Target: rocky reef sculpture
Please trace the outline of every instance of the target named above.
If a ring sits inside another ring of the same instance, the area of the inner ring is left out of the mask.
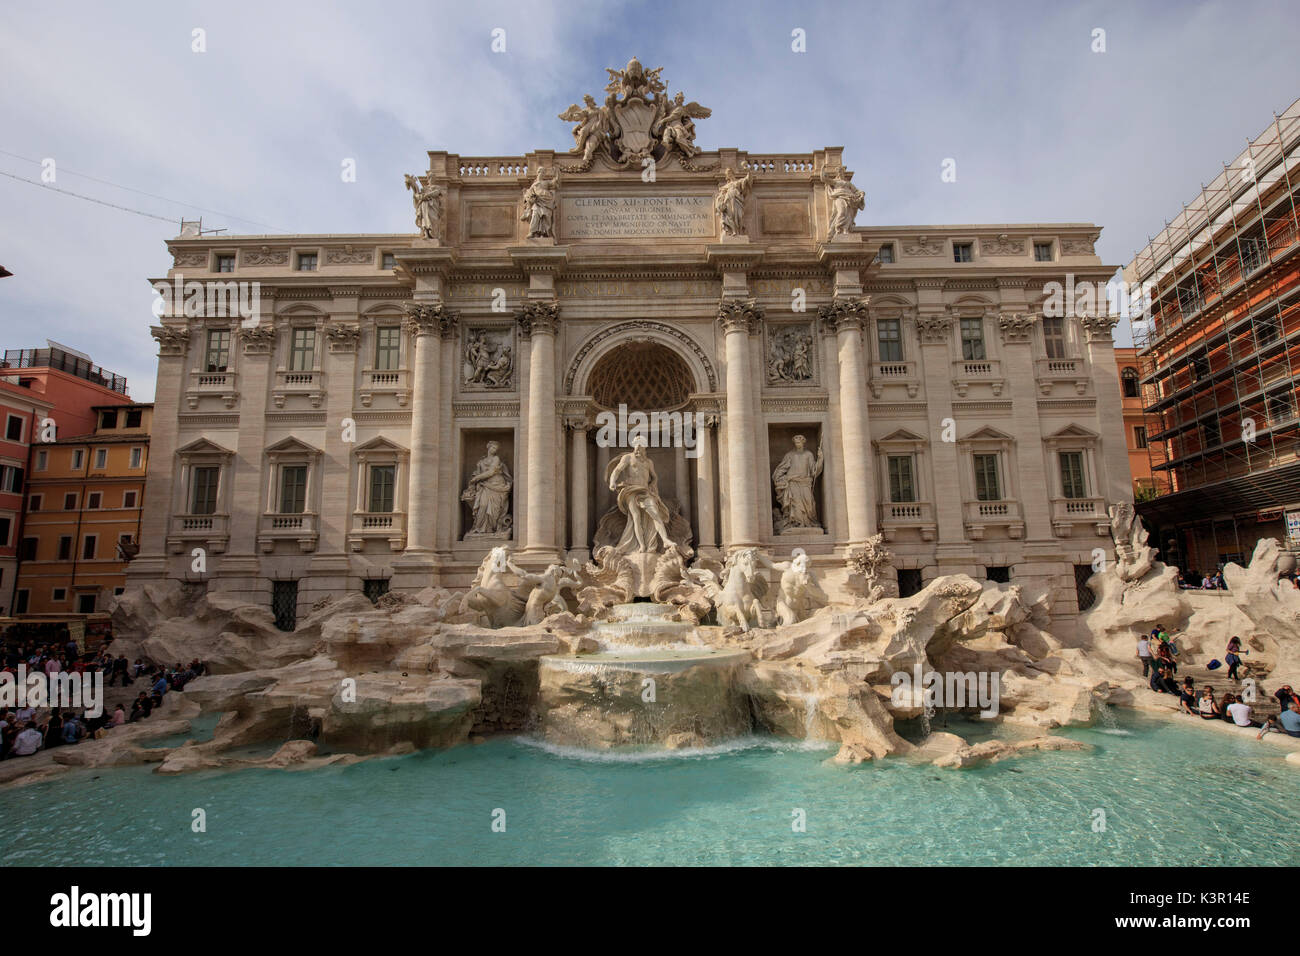
[[[885,573],[892,565],[892,553],[884,547],[883,534],[879,533],[868,538],[863,548],[856,550],[849,556],[848,563],[850,573],[861,577],[863,584],[863,596],[866,605],[874,604],[885,594],[886,586],[883,582]]]
[[[1133,582],[1142,578],[1150,571],[1157,553],[1156,549],[1147,545],[1148,533],[1143,526],[1141,518],[1137,515],[1131,503],[1123,502],[1108,507],[1111,535],[1116,547],[1116,571],[1122,581]]]

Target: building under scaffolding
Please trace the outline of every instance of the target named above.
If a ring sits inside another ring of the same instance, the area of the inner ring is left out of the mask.
[[[1126,282],[1149,290],[1144,315],[1134,320],[1148,452],[1157,496],[1137,506],[1165,560],[1188,570],[1209,571],[1228,560],[1247,562],[1258,537],[1276,537],[1293,550],[1300,550],[1300,428],[1296,393],[1300,382],[1300,264],[1297,211],[1299,181],[1300,103],[1298,99],[1218,175],[1123,271]]]

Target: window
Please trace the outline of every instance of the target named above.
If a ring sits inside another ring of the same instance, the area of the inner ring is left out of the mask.
[[[309,371],[313,369],[314,363],[315,329],[296,328],[291,331],[290,371]]]
[[[961,339],[963,359],[968,360],[982,360],[986,358],[983,330],[983,320],[979,318],[961,318],[960,323]]]
[[[81,470],[84,466],[85,460],[85,449],[74,449],[72,453],[72,459],[71,466],[72,470],[77,471]]]
[[[132,509],[137,506],[137,497],[138,493],[133,490],[123,492],[122,508]]]
[[[39,540],[37,537],[24,537],[21,542],[18,558],[23,561],[34,561],[37,559]]]
[[[87,510],[95,510],[101,508],[102,496],[102,492],[90,492],[87,497]]]
[[[892,243],[886,243],[881,246],[875,260],[881,264],[891,264],[895,263],[894,247]]]
[[[288,581],[274,581],[272,593],[272,608],[276,627],[282,631],[291,631],[295,629],[298,597],[298,583],[295,579]]]
[[[909,597],[920,592],[923,588],[922,571],[918,568],[913,569],[897,569],[897,575],[900,597]]]
[[[1137,370],[1130,367],[1126,367],[1121,374],[1123,396],[1126,398],[1139,398],[1139,380]]]
[[[876,322],[879,357],[881,362],[892,362],[901,361],[903,357],[901,338],[901,319],[880,319]]]
[[[973,261],[973,244],[968,242],[960,243],[953,243],[953,261],[957,263],[967,263]]]
[[[913,470],[913,457],[908,455],[888,456],[888,468],[890,487],[890,501],[896,503],[913,502],[917,501]]]
[[[1217,418],[1211,418],[1201,423],[1203,447],[1210,447],[1217,446],[1221,442],[1220,435],[1219,424]]]
[[[1060,452],[1059,459],[1063,497],[1070,499],[1080,499],[1087,497],[1084,478],[1083,463],[1083,453],[1079,451]]]
[[[297,258],[297,271],[316,271],[317,267],[317,254],[313,253],[300,253]]]
[[[37,451],[34,470],[39,471],[45,471],[48,466],[48,451],[43,449]]]
[[[96,557],[97,543],[97,535],[86,535],[83,539],[83,547],[81,556],[83,560],[92,560]]]
[[[34,494],[29,497],[29,511],[36,512],[40,512],[43,502],[43,495],[39,494]]]
[[[231,334],[230,330],[214,329],[208,331],[204,365],[205,372],[223,372],[227,370],[229,362]]]
[[[118,416],[116,409],[101,410],[100,417],[100,429],[116,429]]]
[[[1276,340],[1279,336],[1278,317],[1274,316],[1261,316],[1257,318],[1254,327],[1257,344],[1260,348]]]
[[[302,514],[305,509],[305,503],[307,476],[307,466],[303,465],[283,466],[281,472],[280,503],[279,513],[284,514]]]
[[[1145,426],[1135,426],[1133,430],[1134,436],[1134,447],[1140,449],[1148,448],[1147,435]]]
[[[55,602],[62,602],[66,600],[67,594],[66,588],[61,587],[52,588],[51,595],[51,600]]]
[[[15,614],[24,614],[28,611],[30,593],[28,589],[22,589],[15,592],[15,606],[14,608]]]
[[[6,422],[6,439],[10,441],[19,442],[22,440],[23,432],[23,420],[20,416],[8,415]]]
[[[4,466],[0,473],[0,490],[15,494],[23,494],[24,469],[12,466]]]
[[[1190,365],[1190,372],[1193,381],[1197,381],[1207,376],[1210,371],[1209,361],[1206,355],[1202,354],[1192,357]]]
[[[1001,493],[998,468],[998,454],[992,454],[977,454],[973,455],[976,491],[976,499],[982,501],[1001,501]]]
[[[90,614],[95,613],[97,597],[94,593],[89,594],[79,594],[77,597],[76,613],[83,614]]]
[[[391,513],[394,509],[394,492],[396,465],[374,465],[370,467],[369,502],[369,513]]]
[[[399,368],[400,358],[400,339],[401,331],[398,326],[376,328],[376,348],[374,369],[379,370],[395,370]]]
[[[126,428],[139,428],[142,424],[142,409],[127,409],[126,416]]]
[[[996,583],[1010,583],[1010,567],[1006,566],[986,566],[986,580]]]
[[[376,604],[381,596],[389,592],[389,579],[385,578],[367,578],[363,580],[363,594],[369,599],[372,604]]]
[[[63,561],[71,560],[73,540],[71,536],[64,535],[59,537],[58,546],[58,560]]]
[[[1049,262],[1053,261],[1053,244],[1050,242],[1035,242],[1033,246],[1034,256],[1034,260],[1038,262]]]
[[[1064,319],[1059,317],[1053,318],[1045,317],[1042,321],[1042,327],[1045,351],[1047,359],[1064,359],[1066,355],[1066,349]]]
[[[77,493],[65,493],[63,507],[64,510],[69,511],[77,510]]]
[[[395,257],[393,253],[386,252],[382,253],[381,264],[381,268],[385,270],[391,270],[395,268]]]
[[[1257,238],[1238,238],[1241,254],[1242,273],[1249,273],[1260,267],[1266,260],[1265,248],[1261,240]]]
[[[214,514],[216,510],[219,475],[220,470],[219,466],[198,466],[193,469],[191,492],[191,514],[198,515]]]
[[[220,273],[231,273],[235,271],[235,255],[231,254],[223,254],[216,257],[216,271]]]
[[[143,449],[139,447],[133,447],[130,452],[130,469],[138,469],[142,467],[143,459]]]
[[[95,461],[94,468],[97,470],[105,469],[107,464],[107,449],[103,448],[100,448],[95,450]]]
[[[1277,423],[1287,421],[1294,417],[1294,409],[1289,395],[1277,395],[1269,398],[1268,406],[1270,423]]]
[[[8,547],[10,542],[10,537],[12,529],[12,519],[9,517],[0,517],[0,547]]]

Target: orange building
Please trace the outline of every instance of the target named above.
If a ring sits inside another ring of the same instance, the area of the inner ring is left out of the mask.
[[[1135,501],[1143,501],[1155,496],[1156,492],[1147,445],[1147,428],[1140,387],[1138,348],[1114,348],[1118,368],[1121,390],[1123,423]]]
[[[88,615],[104,609],[111,597],[124,589],[127,562],[135,553],[141,522],[153,404],[125,404],[94,407],[94,433],[33,446],[14,600],[14,615]]]

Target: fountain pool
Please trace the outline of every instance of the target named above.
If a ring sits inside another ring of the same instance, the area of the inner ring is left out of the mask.
[[[1300,863],[1295,773],[1272,747],[1187,725],[1117,713],[1115,726],[1063,731],[1094,746],[1092,751],[1038,754],[974,770],[942,770],[893,758],[852,768],[825,763],[834,750],[752,736],[699,751],[580,753],[518,738],[307,772],[252,770],[158,777],[147,767],[78,771],[48,782],[0,791],[0,814],[6,837],[0,860],[5,865],[699,864],[1207,865]],[[975,738],[988,726],[951,720],[947,729]],[[191,812],[201,806],[207,813],[207,833],[190,832]],[[506,832],[492,832],[493,810],[505,810]],[[792,812],[805,811],[807,832],[792,831]],[[1093,832],[1096,808],[1106,811],[1106,832]]]

